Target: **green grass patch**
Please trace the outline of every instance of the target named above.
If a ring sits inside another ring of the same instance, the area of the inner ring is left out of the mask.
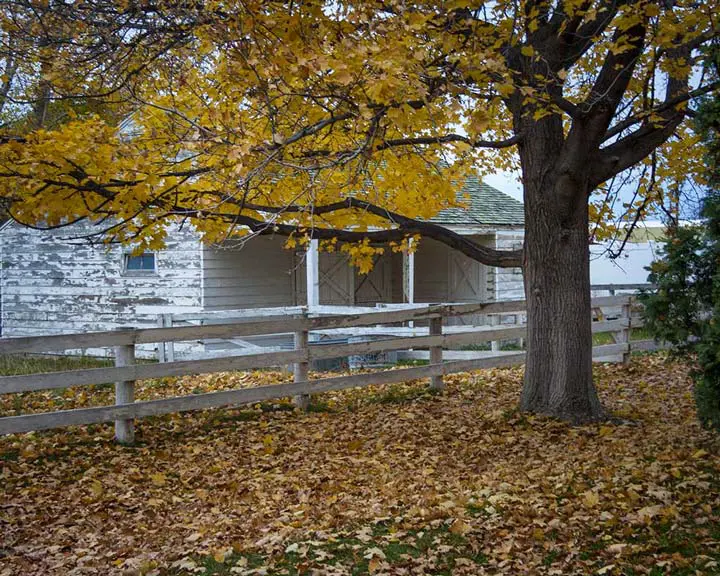
[[[429,360],[417,359],[401,359],[396,362],[397,367],[407,367],[424,366],[429,365]]]
[[[431,389],[426,384],[420,385],[394,384],[382,388],[375,393],[367,397],[368,403],[393,404],[401,404],[430,398],[439,395],[441,391]]]
[[[84,369],[114,366],[112,359],[106,359],[84,356],[73,356],[1,355],[0,360],[0,375],[5,376],[20,375]]]
[[[316,395],[311,395],[311,401],[307,409],[308,412],[317,413],[332,413],[337,411],[331,404]]]
[[[434,522],[425,529],[404,531],[393,523],[385,522],[348,531],[322,541],[312,540],[287,543],[283,551],[272,554],[253,551],[214,554],[206,557],[185,558],[168,571],[162,572],[163,576],[183,576],[191,574],[201,574],[207,576],[223,576],[263,568],[268,576],[297,576],[311,574],[315,568],[332,568],[357,576],[369,574],[376,570],[387,571],[400,570],[409,573],[420,567],[437,576],[450,576],[459,564],[466,566],[481,566],[487,563],[487,558],[474,550],[468,537],[453,532],[451,520]]]
[[[615,342],[614,335],[615,337],[616,332],[599,332],[593,334],[593,346],[614,344]],[[631,340],[643,340],[653,338],[644,327],[640,327],[631,329]]]

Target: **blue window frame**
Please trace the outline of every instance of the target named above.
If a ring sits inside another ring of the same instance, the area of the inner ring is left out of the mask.
[[[147,252],[139,255],[126,254],[125,257],[124,268],[127,273],[152,273],[156,271],[156,261],[154,253]]]

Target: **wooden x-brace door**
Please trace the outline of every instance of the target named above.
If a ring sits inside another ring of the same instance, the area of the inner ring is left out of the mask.
[[[319,273],[320,303],[331,305],[350,305],[354,304],[354,274],[348,256],[342,253],[335,252],[333,253],[321,253],[319,260]]]
[[[355,277],[355,304],[360,305],[373,305],[380,302],[392,302],[392,289],[391,285],[392,271],[392,264],[390,256],[386,253],[375,255],[373,267],[367,274],[359,274],[356,270]]]
[[[448,283],[448,301],[453,302],[480,302],[485,301],[485,273],[481,264],[454,250],[450,250],[449,256]],[[459,318],[462,324],[476,324],[479,319],[468,316]]]

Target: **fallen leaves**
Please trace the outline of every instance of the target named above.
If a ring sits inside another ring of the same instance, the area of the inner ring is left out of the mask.
[[[349,572],[353,566],[373,574],[452,572],[456,574],[614,574],[691,569],[693,574],[712,574],[719,559],[718,442],[696,425],[687,366],[648,355],[628,366],[596,367],[600,392],[607,407],[624,418],[623,423],[571,428],[554,421],[517,414],[514,409],[521,383],[520,370],[490,370],[448,377],[448,390],[440,395],[429,393],[425,382],[324,394],[316,398],[317,412],[293,413],[289,402],[148,419],[137,423],[137,447],[114,446],[111,426],[97,426],[0,438],[0,574],[152,574],[206,574],[210,562],[231,574],[284,574],[282,566],[315,574]],[[265,384],[287,378],[276,372],[180,379],[176,386],[201,390]],[[168,394],[173,382],[164,381],[143,391],[143,395]],[[39,411],[45,400],[31,395],[27,401]]]
[[[166,485],[166,476],[162,473],[157,473],[149,475],[151,480],[153,485],[162,487]]]
[[[589,508],[593,508],[597,506],[600,501],[599,493],[592,491],[583,492],[582,501],[585,506]]]
[[[460,535],[464,535],[469,532],[472,528],[470,525],[461,519],[456,519],[450,526],[449,531],[453,534]]]

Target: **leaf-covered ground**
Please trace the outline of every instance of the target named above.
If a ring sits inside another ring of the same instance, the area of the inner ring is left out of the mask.
[[[296,413],[285,402],[139,421],[137,447],[114,446],[110,425],[0,438],[0,575],[101,574],[501,574],[720,574],[720,442],[696,424],[687,367],[658,355],[637,357],[630,366],[602,365],[595,370],[603,402],[620,418],[619,423],[573,428],[546,419],[521,416],[514,411],[521,383],[521,370],[489,370],[447,378],[447,391],[430,395],[425,382],[321,395],[310,414]],[[149,383],[139,388],[139,397],[168,396],[171,390],[193,391],[262,384],[283,379],[281,374],[266,372],[247,375],[234,374]],[[111,392],[101,388],[85,395],[46,393],[1,400],[3,413],[106,402]]]

